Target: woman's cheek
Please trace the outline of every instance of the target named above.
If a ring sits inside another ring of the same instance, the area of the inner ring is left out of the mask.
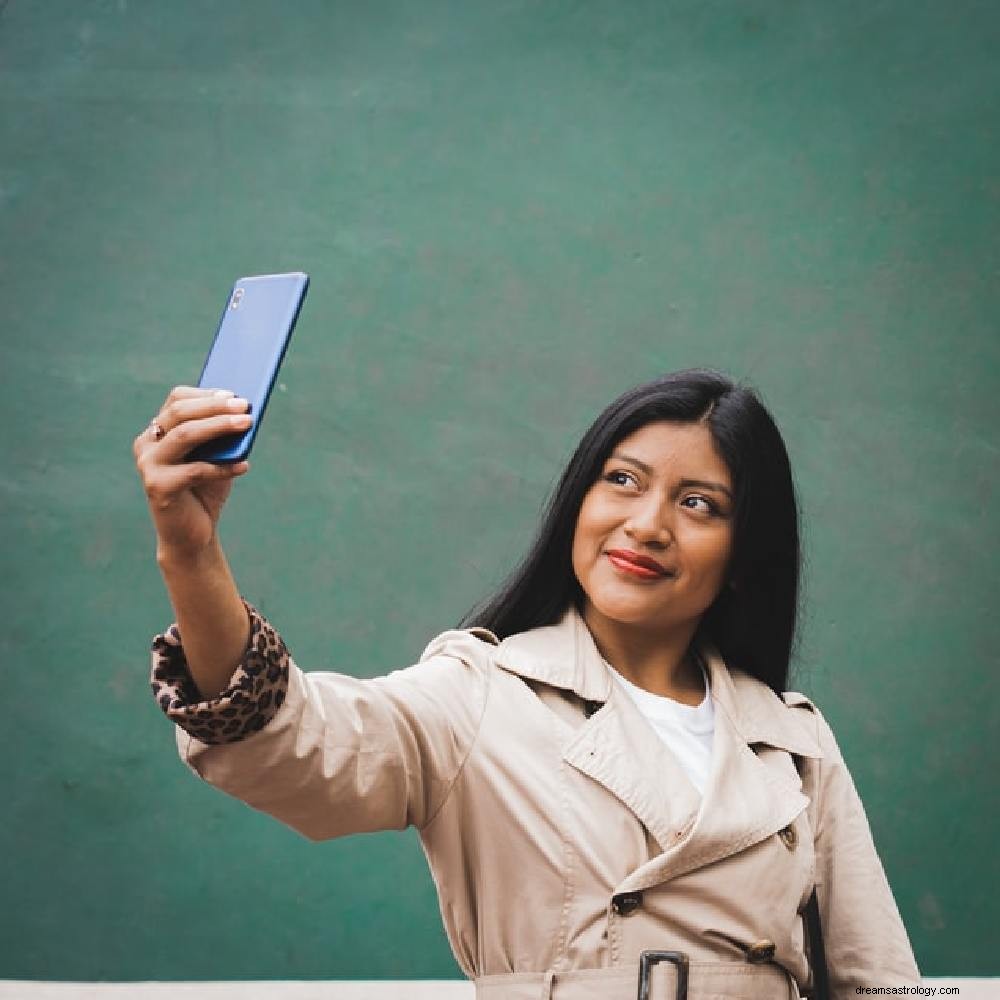
[[[728,530],[719,533],[706,548],[704,555],[706,571],[706,580],[710,594],[710,599],[713,600],[723,585],[730,552],[730,534]]]
[[[690,570],[695,570],[706,586],[710,587],[717,579],[721,579],[728,556],[729,548],[728,534],[716,531],[707,526],[689,526],[676,540],[680,549],[685,555],[685,561]]]

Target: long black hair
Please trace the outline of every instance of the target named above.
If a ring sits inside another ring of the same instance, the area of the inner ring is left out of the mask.
[[[666,374],[627,390],[604,409],[583,436],[546,506],[531,549],[494,594],[468,611],[457,627],[484,626],[502,638],[532,628],[556,623],[572,603],[582,611],[584,594],[572,568],[572,545],[578,515],[585,496],[618,442],[649,423],[664,420],[684,423],[705,422],[732,478],[734,489],[734,533],[728,580],[701,619],[692,645],[708,638],[718,649],[727,665],[747,672],[778,692],[786,689],[798,610],[801,554],[795,489],[786,448],[775,422],[753,389],[716,370],[696,368]]]

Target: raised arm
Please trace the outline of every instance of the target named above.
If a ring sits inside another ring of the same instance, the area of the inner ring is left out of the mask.
[[[364,679],[333,672],[304,673],[297,667],[275,628],[240,595],[217,538],[217,523],[234,478],[247,471],[248,463],[226,466],[184,461],[191,448],[213,437],[248,427],[245,401],[190,387],[176,387],[151,425],[134,440],[134,452],[157,535],[157,558],[177,620],[153,641],[151,683],[159,706],[175,724],[179,755],[204,780],[314,839],[429,823],[446,799],[474,743],[487,696],[490,659],[484,643],[465,630],[448,630],[430,643],[418,663],[384,677]]]
[[[172,627],[153,642],[153,687],[162,710],[175,721],[178,750],[185,763],[209,784],[278,819],[312,840],[430,823],[445,802],[475,742],[488,695],[491,659],[488,644],[464,630],[449,630],[434,638],[415,665],[370,680],[327,671],[303,672],[297,667],[276,630],[249,604],[253,638],[225,690],[216,698],[200,702],[187,676],[183,646]]]
[[[230,391],[179,386],[172,389],[153,422],[134,440],[133,451],[156,533],[156,556],[176,617],[177,628],[183,638],[188,670],[202,697],[213,697],[225,688],[244,653],[250,637],[250,621],[218,539],[217,524],[234,479],[250,469],[247,461],[230,465],[185,461],[185,457],[195,446],[220,435],[245,430],[251,423],[246,400],[234,397]]]

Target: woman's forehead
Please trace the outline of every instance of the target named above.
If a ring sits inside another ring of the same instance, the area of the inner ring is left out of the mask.
[[[611,456],[631,460],[650,474],[662,473],[683,478],[696,478],[710,475],[727,485],[731,485],[731,475],[727,465],[718,451],[710,430],[705,424],[657,421],[645,425],[625,437],[612,449]]]

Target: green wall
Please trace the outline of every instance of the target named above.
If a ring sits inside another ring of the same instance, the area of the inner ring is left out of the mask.
[[[272,617],[301,665],[374,675],[405,664],[500,580],[526,546],[543,502],[580,435],[605,402],[633,383],[690,364],[718,366],[757,385],[785,431],[801,492],[809,557],[799,686],[817,697],[843,743],[924,974],[995,974],[997,779],[997,466],[1000,14],[992,4],[800,0],[299,2],[11,1],[0,9],[0,399],[4,544],[0,977],[74,979],[457,977],[439,921],[432,884],[413,831],[315,845],[201,783],[185,770],[147,686],[149,638],[172,620],[130,446],[171,385],[196,380],[227,289],[238,274],[305,269],[314,282],[253,460],[224,514],[223,538],[243,593]]]

